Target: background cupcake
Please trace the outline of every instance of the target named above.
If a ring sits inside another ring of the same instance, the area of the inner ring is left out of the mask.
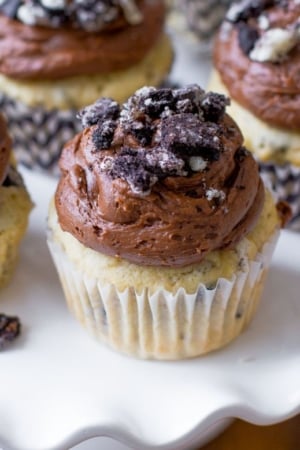
[[[253,316],[259,297],[281,221],[270,194],[266,194],[253,157],[244,148],[241,133],[230,117],[225,114],[226,98],[218,94],[206,93],[197,86],[177,90],[148,88],[141,89],[122,106],[108,99],[102,99],[81,113],[85,129],[65,146],[60,162],[62,174],[49,215],[49,245],[60,276],[69,307],[80,321],[97,337],[119,351],[143,358],[173,359],[195,356],[223,346],[239,334]]]
[[[3,287],[9,280],[15,267],[17,260],[19,244],[26,230],[28,220],[28,216],[32,206],[29,196],[23,184],[23,182],[15,167],[10,163],[11,153],[11,140],[7,132],[6,122],[0,113],[0,209],[0,287]]]
[[[228,94],[232,97],[230,112],[242,129],[247,147],[254,152],[259,161],[262,173],[267,182],[273,187],[280,198],[288,201],[292,206],[294,218],[291,223],[292,228],[300,229],[300,73],[300,2],[295,0],[285,1],[250,1],[235,3],[230,10],[215,43],[214,56],[215,71],[210,85],[212,89]]]
[[[206,48],[217,31],[224,17],[229,6],[233,0],[171,0],[168,2],[170,9],[170,23],[172,27],[186,34],[190,37],[205,44]]]
[[[163,0],[90,0],[83,2],[79,0],[51,2],[44,0],[33,0],[12,2],[8,0],[0,4],[0,88],[1,93],[0,105],[7,115],[11,133],[14,137],[16,156],[20,161],[30,167],[36,167],[52,171],[56,171],[56,163],[63,144],[79,130],[75,115],[77,110],[94,101],[100,96],[113,97],[120,101],[124,100],[138,88],[146,83],[157,85],[164,79],[169,70],[172,60],[172,52],[170,42],[163,30],[165,14]]]

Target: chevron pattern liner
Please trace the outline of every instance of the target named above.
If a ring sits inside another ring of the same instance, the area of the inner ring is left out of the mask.
[[[265,183],[274,193],[278,200],[283,200],[289,203],[292,209],[293,217],[291,221],[288,225],[289,228],[300,232],[300,168],[288,163],[281,165],[275,165],[271,163],[259,163],[261,175]]]
[[[80,121],[76,118],[77,110],[46,110],[42,106],[34,107],[30,107],[19,101],[10,98],[0,92],[0,103],[1,111],[6,115],[9,130],[13,138],[14,144],[14,153],[17,160],[28,168],[35,169],[57,176],[59,172],[57,163],[64,144],[82,129]]]

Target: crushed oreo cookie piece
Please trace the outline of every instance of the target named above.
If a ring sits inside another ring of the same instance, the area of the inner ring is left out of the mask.
[[[109,149],[113,140],[114,134],[117,124],[117,122],[113,120],[106,120],[102,122],[99,122],[97,127],[94,131],[92,137],[93,142],[97,150],[105,149]]]
[[[175,89],[156,89],[152,87],[145,87],[137,91],[128,101],[121,112],[121,119],[124,123],[135,120],[144,120],[146,114],[151,120],[170,116],[174,114],[189,113],[197,115],[200,119],[207,120],[204,115],[212,117],[213,122],[217,114],[222,119],[228,102],[221,100],[224,97],[218,97],[213,93],[205,93],[198,85],[190,85],[185,88]]]
[[[60,27],[67,22],[68,18],[64,11],[60,10],[51,9],[44,7],[41,1],[33,0],[28,2],[21,4],[17,11],[16,15],[16,19],[27,25],[32,26],[38,25],[39,26],[50,26],[54,28]]]
[[[300,34],[297,29],[299,26],[299,21],[289,27],[284,29],[278,28],[270,28],[270,21],[268,15],[268,8],[275,6],[283,9],[289,6],[287,0],[242,0],[239,2],[234,3],[227,13],[226,20],[237,27],[239,45],[243,52],[255,61],[262,62],[280,62],[286,55],[300,41]],[[256,19],[257,24],[251,19]]]
[[[109,99],[100,100],[79,113],[84,127],[97,123],[92,135],[95,151],[108,149],[114,144],[114,158],[106,155],[100,163],[100,169],[106,172],[113,178],[120,178],[126,180],[131,187],[132,191],[140,195],[147,195],[155,183],[171,176],[188,176],[194,173],[206,170],[208,164],[218,160],[224,150],[221,137],[224,130],[220,124],[230,100],[223,95],[210,92],[206,93],[198,85],[192,85],[185,88],[177,89],[145,87],[137,91],[121,108],[116,103]],[[118,132],[115,138],[115,132],[117,126]]]
[[[259,34],[256,28],[253,27],[246,23],[242,22],[238,24],[238,39],[239,45],[243,52],[247,55],[251,52],[254,47],[256,42],[259,38]]]
[[[278,0],[240,0],[242,1],[235,2],[229,9],[226,16],[226,20],[232,23],[236,24],[239,22],[243,21],[245,22],[252,18],[257,18],[266,8],[274,6]]]
[[[175,103],[174,97],[171,89],[165,88],[161,89],[152,89],[148,91],[142,92],[139,98],[138,104],[137,106],[139,110],[143,112],[151,118],[156,119],[154,118],[159,118],[161,114],[166,108],[170,109],[174,109]]]
[[[120,112],[120,108],[119,104],[115,101],[109,98],[101,98],[93,104],[88,106],[83,109],[78,113],[77,117],[81,120],[83,128],[85,128],[94,125],[100,121],[111,120],[117,120],[119,116]]]
[[[226,109],[226,107],[230,105],[230,99],[224,95],[212,92],[208,92],[210,93],[205,94],[201,102],[201,108],[203,112],[204,119],[205,121],[216,122],[216,123],[223,119]]]
[[[129,24],[134,25],[141,23],[142,19],[142,15],[134,0],[40,0],[5,0],[0,3],[0,12],[9,17],[31,26],[44,26],[53,28],[57,28],[65,25],[69,25],[75,28],[81,28],[89,32],[96,32],[100,31],[108,24],[118,19],[121,12],[125,19]]]
[[[162,146],[166,148],[169,152],[179,155],[184,159],[191,156],[200,156],[206,160],[211,161],[218,160],[222,149],[221,142],[217,136],[218,132],[218,126],[213,123],[200,121],[195,115],[189,114],[180,114],[169,117],[162,121],[161,128],[161,134]]]
[[[79,2],[79,1],[73,3],[71,10],[75,18],[76,22],[79,26],[87,31],[91,32],[95,32],[101,30],[105,24],[112,22],[117,19],[119,15],[119,11],[117,5],[114,5],[112,1],[102,1],[100,2],[96,0],[87,0]]]
[[[267,30],[255,43],[249,54],[250,59],[254,61],[263,62],[269,62],[276,63],[281,61],[288,55],[290,51],[294,49],[299,42],[300,44],[300,23],[294,27],[290,29],[274,28]]]
[[[155,152],[148,152],[143,149],[139,149],[123,148],[117,157],[107,164],[105,170],[109,173],[112,178],[121,178],[126,180],[129,184],[133,192],[139,195],[149,195],[151,188],[156,182],[169,176],[184,176],[187,174],[184,168],[184,161],[174,155],[169,154],[162,149]]]
[[[147,168],[145,161],[144,154],[135,149],[124,148],[120,153],[113,161],[112,165],[109,172],[112,178],[121,178],[126,180],[130,184],[132,191],[138,194],[147,194],[152,186],[157,182],[158,178],[155,174]]]
[[[196,85],[191,85],[184,88],[175,90],[174,95],[176,102],[176,112],[190,113],[195,114],[202,116],[202,112],[201,105],[203,98],[205,94],[204,90],[203,90]]]
[[[16,317],[11,317],[4,314],[0,314],[0,350],[3,350],[6,346],[12,342],[20,335],[21,329],[21,325],[19,319]]]
[[[131,123],[129,130],[133,135],[138,142],[143,146],[147,146],[151,144],[155,128],[152,124],[146,121],[145,123],[144,123],[140,121],[135,121]]]

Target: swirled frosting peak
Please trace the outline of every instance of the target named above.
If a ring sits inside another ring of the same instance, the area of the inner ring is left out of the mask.
[[[67,25],[93,32],[101,30],[108,24],[117,20],[122,14],[128,23],[134,25],[142,22],[142,15],[134,0],[36,0],[5,0],[0,3],[0,12],[11,18],[16,19],[27,25],[43,26],[55,28]]]
[[[201,261],[208,252],[217,249],[234,246],[255,225],[262,208],[264,197],[264,190],[254,158],[243,146],[243,138],[236,124],[226,113],[227,98],[219,94],[204,92],[197,84],[176,90],[147,87],[140,89],[123,105],[105,97],[79,113],[84,130],[65,146],[60,163],[62,174],[56,193],[56,206],[61,226],[85,245],[98,251],[143,265],[184,266]]]
[[[28,80],[57,80],[77,76],[109,74],[121,70],[125,70],[141,62],[157,44],[163,33],[165,14],[164,0],[100,0],[30,0],[26,1],[14,0],[0,0],[0,73],[15,80],[21,79]]]

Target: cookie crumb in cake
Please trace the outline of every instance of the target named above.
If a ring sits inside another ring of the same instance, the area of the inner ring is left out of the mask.
[[[20,334],[21,330],[21,325],[19,319],[15,317],[8,316],[4,314],[0,314],[0,350],[4,349],[6,346],[8,344],[15,340]]]

